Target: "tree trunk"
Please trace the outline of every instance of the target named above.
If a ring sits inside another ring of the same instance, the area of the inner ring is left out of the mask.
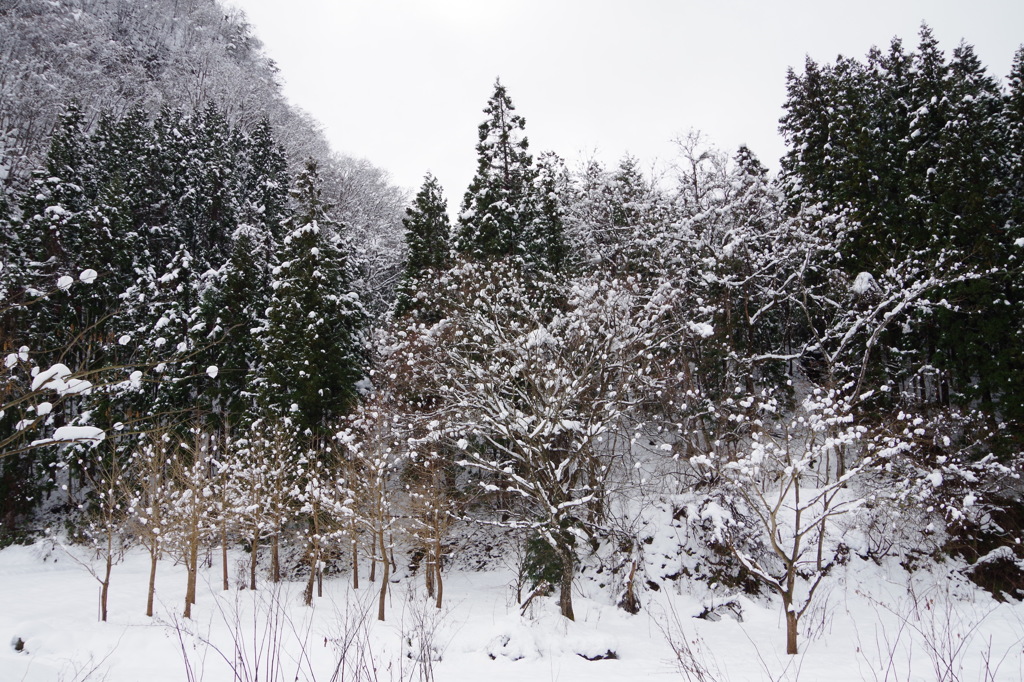
[[[427,549],[424,553],[424,570],[425,586],[428,598],[435,598],[435,565],[432,550]]]
[[[575,620],[572,600],[572,588],[574,573],[574,565],[571,557],[571,553],[564,553],[562,557],[563,568],[560,583],[559,605],[562,616],[573,621]]]
[[[624,594],[622,598],[618,603],[618,607],[632,614],[637,614],[640,610],[640,604],[635,592],[635,582],[637,562],[634,558],[631,565],[629,576],[627,580]]]
[[[438,610],[442,608],[443,588],[443,582],[441,574],[441,564],[439,560],[435,565],[436,575],[435,579],[436,587],[436,599],[435,606]]]
[[[435,572],[436,597],[435,608],[440,609],[442,605],[443,590],[442,569],[442,546],[440,536],[435,537],[435,544],[433,554],[434,563],[433,568]]]
[[[108,550],[105,563],[105,572],[104,579],[101,584],[101,621],[106,622],[107,620],[108,610],[107,606],[108,602],[108,596],[111,572],[112,568],[112,558],[109,550]]]
[[[196,588],[198,561],[198,543],[191,540],[188,549],[188,555],[186,558],[187,582],[185,601],[185,607],[183,617],[191,619],[191,608],[196,600]]]
[[[381,550],[382,562],[382,576],[378,610],[378,621],[385,621],[385,609],[387,592],[390,575],[390,564],[387,559],[385,545],[384,533],[382,529],[379,535],[379,545]]]
[[[371,582],[375,582],[376,578],[377,552],[377,533],[372,533],[371,554],[371,564],[370,573],[367,579]]]
[[[190,571],[191,579],[191,583],[189,591],[189,597],[192,604],[195,604],[197,599],[197,583],[200,545],[198,537],[192,542],[191,549]]]
[[[154,612],[155,580],[157,571],[158,557],[158,547],[154,539],[154,544],[151,550],[151,562],[148,589],[146,615],[151,618]]]
[[[226,522],[223,522],[221,528],[222,552],[222,568],[223,590],[227,592],[230,588],[229,581],[228,555],[227,542],[227,529]]]
[[[355,539],[352,540],[352,567],[353,589],[359,589],[359,574],[358,551],[358,545]]]
[[[315,583],[315,565],[311,569],[309,577],[303,595],[303,602],[305,606],[312,606],[312,600]]]
[[[787,606],[786,616],[787,634],[787,649],[786,653],[789,655],[796,655],[798,652],[797,644],[798,624],[797,614],[792,610],[790,606]]]
[[[257,584],[256,579],[259,542],[260,535],[258,529],[254,534],[251,546],[250,569],[250,590],[257,590]]]
[[[317,572],[317,568],[319,561],[319,550],[315,532],[316,528],[315,523],[311,521],[311,534],[308,553],[310,565],[310,573],[304,593],[304,604],[311,607]]]
[[[281,579],[280,574],[279,551],[279,536],[276,532],[272,537],[271,551],[272,571],[272,581],[277,584]]]

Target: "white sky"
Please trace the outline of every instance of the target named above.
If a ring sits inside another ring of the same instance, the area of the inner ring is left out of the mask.
[[[364,158],[389,171],[397,184],[416,190],[428,169],[440,179],[452,210],[456,210],[475,168],[476,131],[496,76],[506,85],[518,112],[525,117],[532,151],[555,150],[571,164],[593,155],[611,165],[629,151],[647,164],[670,161],[675,152],[671,141],[693,128],[702,131],[711,143],[730,152],[744,142],[772,169],[785,150],[777,132],[788,66],[801,70],[805,56],[828,63],[840,53],[862,58],[872,45],[886,46],[897,34],[912,51],[922,20],[930,24],[947,55],[962,39],[974,45],[983,63],[1001,80],[1008,73],[1015,50],[1024,40],[1024,0],[846,0],[784,0],[227,0],[243,8],[282,74],[286,97],[321,121],[334,148],[342,153]]]

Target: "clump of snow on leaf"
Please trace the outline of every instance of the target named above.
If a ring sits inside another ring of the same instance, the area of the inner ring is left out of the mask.
[[[856,277],[851,288],[855,294],[862,295],[867,293],[879,287],[870,273],[864,272],[860,272]]]
[[[714,334],[714,330],[713,326],[707,323],[699,322],[690,322],[688,326],[693,333],[703,338],[708,338]]]
[[[71,377],[72,372],[66,365],[58,363],[46,370],[38,373],[33,379],[31,386],[31,391],[44,390],[51,390],[62,395],[87,394],[93,385],[88,381]]]

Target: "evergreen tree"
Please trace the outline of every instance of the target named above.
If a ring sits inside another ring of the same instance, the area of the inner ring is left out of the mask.
[[[568,193],[569,179],[564,161],[556,154],[548,152],[541,155],[538,161],[533,189],[534,203],[534,218],[531,237],[527,248],[530,259],[536,268],[544,269],[555,275],[562,273],[568,266],[569,255],[565,235],[565,207]]]
[[[141,213],[140,218],[146,265],[161,269],[167,265],[181,244],[193,241],[184,234],[176,217],[177,206],[186,189],[183,171],[187,163],[188,152],[185,143],[189,138],[185,117],[180,112],[165,108],[155,119],[152,126],[152,140],[149,146],[149,153],[144,157],[141,173],[143,182],[146,187],[145,198],[140,204]]]
[[[117,291],[113,291],[106,280],[106,271],[117,263],[122,252],[119,236],[111,230],[112,211],[98,204],[96,179],[97,173],[89,137],[85,132],[83,116],[73,103],[68,106],[53,137],[45,168],[36,174],[36,180],[22,203],[25,219],[18,224],[18,241],[24,263],[22,284],[36,290],[49,290],[64,276],[75,278],[86,269],[103,272],[99,285],[71,296],[61,290],[52,296],[45,312],[39,307],[30,308],[23,324],[30,335],[30,345],[37,350],[61,349],[66,361],[78,366],[89,364],[96,359],[100,346],[95,339],[102,335],[96,327],[116,304]],[[70,351],[65,349],[75,338],[83,341]]]
[[[1018,238],[1024,236],[1024,45],[1016,51],[1008,82],[1008,90],[1003,101],[1003,111],[1004,129],[1006,133],[1006,150],[1003,156],[1003,168],[1002,175],[1006,178],[1007,190],[1007,204],[1006,210],[1012,223],[1013,237]]]
[[[447,201],[444,197],[442,188],[436,179],[428,173],[420,190],[415,197],[413,205],[408,208],[403,223],[406,230],[405,238],[409,251],[405,272],[406,279],[411,280],[426,272],[445,268],[450,263],[450,251],[449,242],[450,224],[447,213]]]
[[[364,355],[362,331],[364,316],[358,295],[352,291],[346,260],[334,231],[335,226],[328,215],[329,206],[322,199],[317,164],[311,159],[296,180],[293,193],[296,209],[277,256],[277,265],[273,268],[266,326],[262,333],[262,351],[259,387],[261,403],[273,414],[291,419],[301,431],[319,432],[350,409],[357,399],[357,383],[363,376]]]
[[[255,397],[252,390],[255,374],[258,368],[261,349],[258,331],[265,326],[271,281],[271,259],[277,249],[270,234],[257,227],[242,224],[234,232],[231,254],[227,263],[217,271],[203,296],[202,309],[210,334],[207,340],[210,345],[209,362],[217,371],[210,388],[213,410],[224,427],[252,421],[256,418]]]
[[[282,228],[288,217],[288,193],[290,182],[288,174],[288,163],[283,148],[275,140],[273,128],[265,116],[247,139],[243,155],[238,161],[240,168],[236,176],[238,185],[235,191],[238,197],[237,220],[241,224],[258,227],[278,241],[283,237]]]
[[[844,58],[823,67],[809,61],[803,76],[789,75],[789,98],[781,127],[790,146],[784,164],[793,204],[849,217],[842,232],[834,235],[848,277],[873,275],[921,261],[948,272],[975,273],[933,293],[934,307],[902,326],[885,329],[878,352],[891,359],[891,377],[899,379],[911,398],[979,405],[1008,417],[1024,408],[1013,380],[1006,380],[1018,354],[1006,306],[1016,299],[1007,267],[1013,250],[1002,226],[1006,223],[1006,161],[1006,104],[970,46],[962,43],[947,60],[930,28],[922,26],[916,51],[908,56],[895,39],[887,55],[872,49],[865,64]]]
[[[90,204],[87,185],[95,175],[82,113],[72,102],[61,117],[52,139],[45,167],[36,173],[34,185],[22,203],[26,217],[22,242],[28,257],[39,264],[45,264],[39,275],[52,276],[78,263],[78,257],[82,250],[92,247],[93,235],[84,229],[82,223],[83,217]]]
[[[785,113],[780,122],[780,130],[787,145],[788,150],[782,161],[783,172],[802,198],[822,201],[819,190],[829,172],[828,155],[830,138],[828,109],[830,104],[826,91],[826,78],[818,64],[808,57],[805,62],[803,75],[798,75],[792,68],[787,71],[787,99],[784,105]]]
[[[645,176],[636,158],[628,155],[622,158],[614,172],[609,172],[596,162],[590,163],[576,181],[575,190],[565,212],[566,227],[573,240],[584,245],[577,256],[592,264],[600,264],[614,273],[631,273],[648,271],[659,256],[660,245],[656,243],[657,237],[667,225],[667,203],[662,195]]]
[[[423,310],[424,306],[416,302],[416,294],[423,279],[446,268],[450,262],[450,223],[447,213],[447,203],[440,184],[429,172],[412,205],[407,209],[403,224],[406,230],[405,239],[408,249],[408,257],[403,278],[398,290],[396,312],[401,314],[411,309]],[[426,305],[439,305],[435,300]]]
[[[123,294],[124,303],[117,316],[118,341],[124,363],[153,369],[137,376],[118,408],[123,412],[138,415],[150,415],[155,421],[151,426],[182,421],[196,411],[209,412],[209,406],[200,397],[206,389],[208,363],[204,353],[209,347],[208,334],[201,308],[201,292],[205,286],[202,275],[205,271],[201,263],[194,259],[184,246],[180,246],[167,265],[159,270],[151,267],[141,271],[136,283]]]
[[[119,119],[109,115],[102,115],[92,140],[98,175],[97,204],[103,207],[111,222],[111,232],[119,237],[121,248],[110,264],[107,274],[111,281],[111,287],[120,292],[135,282],[136,270],[142,270],[150,263],[148,238],[151,226],[161,225],[169,202],[160,189],[164,180],[156,161],[160,147],[155,144],[153,125],[145,112],[140,109],[133,109]]]
[[[464,197],[454,240],[457,252],[481,259],[525,256],[534,215],[532,189],[534,174],[533,163],[525,133],[525,119],[517,114],[504,86],[496,80],[493,93],[484,110],[486,118],[479,126],[477,150],[477,170]]]
[[[191,117],[184,129],[186,134],[183,140],[184,165],[179,195],[176,199],[174,212],[178,229],[188,249],[207,265],[216,267],[225,261],[230,245],[230,237],[236,224],[236,197],[231,190],[234,186],[236,140],[224,117],[213,105],[209,105],[202,114]]]

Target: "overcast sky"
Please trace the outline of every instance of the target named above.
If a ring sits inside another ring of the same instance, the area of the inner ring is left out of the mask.
[[[773,170],[784,150],[777,132],[788,66],[801,70],[806,54],[823,63],[841,54],[863,57],[872,45],[887,46],[893,36],[901,36],[908,50],[915,48],[921,21],[929,23],[947,54],[963,39],[974,46],[990,73],[1004,80],[1016,49],[1024,40],[1024,0],[859,0],[855,2],[743,0],[288,0],[228,0],[244,9],[281,73],[287,97],[321,121],[335,150],[367,159],[390,172],[395,183],[416,190],[428,170],[440,179],[452,208],[456,208],[474,171],[477,128],[496,77],[500,76],[521,115],[534,153],[552,149],[571,163],[594,156],[610,164],[629,151],[647,164],[669,162],[675,153],[672,140],[696,128],[716,146],[731,151],[744,142]]]

